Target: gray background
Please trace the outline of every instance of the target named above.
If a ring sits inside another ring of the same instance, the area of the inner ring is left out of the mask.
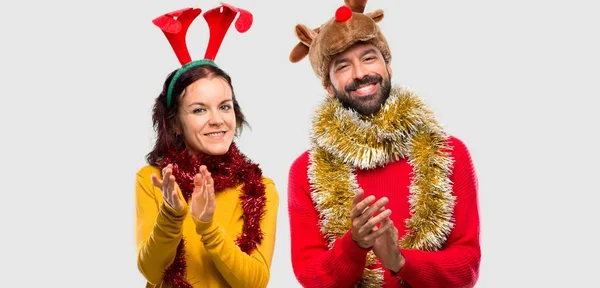
[[[597,108],[599,68],[598,19],[594,1],[393,1],[371,0],[366,10],[383,9],[386,15],[380,25],[389,41],[393,54],[394,82],[407,85],[420,93],[450,132],[464,141],[471,151],[480,182],[482,264],[478,287],[589,287],[597,277],[598,240],[591,236],[598,222],[598,164]],[[163,33],[150,20],[164,13],[188,6],[196,6],[206,10],[220,4],[216,1],[177,1],[31,1],[0,4],[2,37],[0,55],[2,102],[0,109],[2,140],[2,185],[0,276],[5,287],[37,287],[51,283],[67,287],[143,287],[143,280],[137,270],[134,242],[134,177],[153,141],[150,110],[167,74],[179,65]],[[332,16],[343,1],[279,1],[233,0],[228,3],[250,10],[256,18],[252,29],[243,35],[231,28],[216,59],[220,66],[230,73],[241,105],[254,129],[245,131],[239,142],[243,151],[262,165],[265,174],[273,178],[281,196],[278,231],[270,287],[293,287],[296,281],[291,268],[287,206],[287,176],[289,165],[308,145],[308,131],[313,108],[325,95],[307,60],[297,64],[288,63],[288,54],[297,41],[293,33],[296,22],[316,27]],[[206,22],[199,17],[189,30],[188,44],[194,59],[202,57],[208,40]]]

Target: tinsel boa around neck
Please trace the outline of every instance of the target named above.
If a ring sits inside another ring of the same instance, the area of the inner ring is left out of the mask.
[[[402,87],[394,86],[391,90],[391,95],[378,113],[368,117],[363,116],[352,110],[344,108],[338,100],[329,96],[318,108],[314,118],[311,133],[312,148],[310,152],[308,174],[312,192],[311,196],[320,215],[320,229],[331,248],[335,240],[345,234],[351,225],[350,214],[352,200],[359,188],[355,173],[355,169],[373,169],[405,157],[413,169],[409,191],[410,217],[406,222],[407,230],[405,235],[399,242],[399,247],[433,251],[440,249],[446,240],[453,227],[454,198],[450,178],[453,160],[450,156],[450,148],[447,144],[447,137],[431,112],[416,94]],[[365,269],[359,287],[381,287],[383,279],[383,269]],[[372,251],[367,255],[367,266],[377,262],[376,258]]]

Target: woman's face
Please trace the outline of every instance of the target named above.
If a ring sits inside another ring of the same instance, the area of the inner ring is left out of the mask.
[[[194,82],[186,88],[181,99],[178,114],[180,126],[176,126],[176,132],[183,135],[187,148],[195,152],[199,152],[211,155],[222,155],[227,153],[232,142],[236,129],[236,120],[233,103],[232,92],[227,82],[222,77],[211,77],[201,79]]]

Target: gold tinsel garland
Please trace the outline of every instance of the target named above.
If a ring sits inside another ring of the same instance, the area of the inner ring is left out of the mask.
[[[385,105],[377,114],[370,117],[364,117],[353,111],[342,107],[339,101],[333,98],[327,98],[317,110],[313,123],[311,138],[313,147],[310,152],[308,174],[312,192],[312,198],[321,217],[320,224],[321,231],[331,247],[336,239],[344,235],[351,225],[350,214],[352,199],[359,188],[354,171],[358,169],[372,169],[406,157],[413,168],[409,200],[411,217],[406,221],[407,230],[405,235],[399,242],[399,247],[433,251],[440,249],[446,240],[453,227],[454,198],[450,176],[453,163],[446,140],[447,136],[434,118],[433,114],[415,94],[404,88],[394,86]],[[358,287],[381,287],[383,282],[383,269],[365,269]],[[378,261],[372,251],[367,256],[367,267]]]

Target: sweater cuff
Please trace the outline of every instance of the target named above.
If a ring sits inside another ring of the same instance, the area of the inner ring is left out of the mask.
[[[210,234],[215,231],[218,227],[216,223],[212,219],[208,222],[204,222],[200,220],[193,216],[192,217],[192,218],[196,226],[196,230],[197,234],[201,236],[205,236]]]
[[[418,259],[417,255],[420,251],[419,250],[407,249],[400,249],[401,254],[405,258],[405,262],[403,266],[398,273],[394,274],[392,273],[393,276],[395,276],[399,277],[403,279],[408,275],[412,275],[419,274],[418,271],[413,270],[416,268],[414,264],[415,259]]]
[[[350,261],[356,262],[364,262],[368,253],[371,249],[369,248],[363,248],[358,245],[352,238],[350,230],[345,235],[340,238],[336,244],[339,244],[342,251],[345,256],[346,254]]]
[[[167,201],[163,201],[160,207],[160,209],[163,215],[170,220],[174,222],[180,222],[184,220],[187,213],[187,209],[185,208],[178,210],[174,209]]]

